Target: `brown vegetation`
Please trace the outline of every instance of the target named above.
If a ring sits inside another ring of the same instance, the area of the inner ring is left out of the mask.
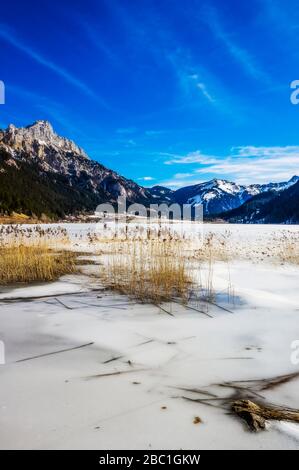
[[[299,264],[299,237],[297,233],[287,235],[282,237],[278,244],[278,252],[279,260],[284,263],[295,264]]]
[[[10,243],[0,246],[0,284],[5,285],[18,282],[27,283],[37,281],[53,281],[63,275],[75,272],[75,258],[73,254],[67,251],[57,252],[51,250],[47,244],[40,241],[33,243],[27,243],[25,244],[12,241]]]
[[[110,245],[110,252],[107,263],[102,270],[101,276],[104,284],[109,287],[140,301],[156,303],[164,301],[169,301],[177,296],[186,301],[191,283],[191,279],[188,273],[187,262],[186,258],[181,254],[183,247],[181,243],[177,241],[145,240],[142,241],[138,240],[132,241],[126,240]]]

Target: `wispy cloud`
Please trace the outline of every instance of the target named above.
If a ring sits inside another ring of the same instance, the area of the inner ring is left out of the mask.
[[[247,157],[285,157],[294,156],[298,157],[299,153],[299,146],[275,146],[267,147],[263,146],[259,147],[255,146],[241,146],[237,147],[233,147],[231,151],[238,156]]]
[[[194,174],[192,173],[177,173],[172,177],[177,180],[178,179],[186,178],[194,176]]]
[[[271,80],[267,74],[257,63],[256,59],[243,47],[238,44],[231,33],[229,34],[221,22],[217,10],[213,7],[210,6],[205,8],[203,13],[203,17],[216,39],[221,42],[232,58],[242,67],[246,74],[257,80],[261,80],[265,82],[270,82]]]
[[[194,59],[190,49],[182,45],[171,28],[167,18],[159,14],[159,10],[154,7],[151,8],[149,13],[142,23],[138,20],[132,12],[128,13],[128,9],[123,7],[120,2],[114,1],[110,5],[113,9],[113,13],[127,30],[131,47],[149,55],[159,68],[165,69],[165,66],[171,68],[179,89],[181,101],[185,108],[191,105],[193,107],[199,104],[206,103],[220,109],[225,110],[223,97],[224,93],[223,87],[220,86],[218,79],[211,74],[203,64]],[[221,97],[218,101],[216,91],[216,89]]]
[[[194,165],[192,174],[188,173],[188,180],[185,173],[184,184],[196,184],[200,174],[202,179],[221,178],[230,179],[242,184],[261,183],[266,183],[272,181],[278,181],[287,180],[295,174],[299,174],[299,146],[276,146],[270,147],[242,146],[232,148],[228,155],[224,157],[204,154],[199,151],[192,152],[186,155],[174,156],[171,160],[167,160],[163,163],[172,165],[181,164]],[[179,178],[184,174],[176,174],[172,179],[172,186],[181,186],[183,181]]]
[[[128,140],[124,140],[122,141],[124,146],[127,147],[135,147],[137,144],[135,140],[133,139],[126,139]]]
[[[196,174],[204,174],[208,172],[220,176],[231,177],[239,182],[246,183],[258,182],[281,181],[282,178],[289,178],[298,173],[299,167],[299,146],[289,147],[263,147],[246,146],[233,149],[233,153],[223,159],[219,158],[217,162],[214,161],[203,168],[195,169]]]
[[[119,57],[114,54],[111,49],[105,44],[98,31],[91,26],[89,22],[80,20],[77,18],[78,23],[82,28],[91,44],[104,56],[110,61],[110,63],[117,67],[121,66],[120,65],[120,61]]]
[[[210,164],[215,163],[218,161],[217,157],[213,157],[209,155],[204,154],[197,150],[198,151],[191,152],[186,155],[167,154],[167,153],[163,155],[171,157],[169,160],[164,161],[164,164],[169,165],[180,164],[184,165],[186,164],[190,164],[199,163],[204,165],[206,164]]]
[[[216,89],[215,82],[210,73],[200,64],[195,64],[190,56],[190,52],[182,49],[183,48],[177,48],[175,52],[167,53],[166,58],[173,68],[184,96],[184,99],[189,98],[194,105],[194,100],[196,96],[201,97],[210,105],[221,107],[222,103],[216,99],[215,92],[211,92],[210,88]],[[215,86],[211,86],[213,82]]]
[[[205,98],[211,103],[215,103],[215,98],[210,95],[212,94],[209,93],[205,84],[201,82],[198,82],[196,85],[199,90],[200,88],[200,90]]]
[[[193,52],[193,44],[187,46],[173,28],[169,15],[164,15],[156,5],[151,5],[147,12],[148,14],[140,20],[139,14],[123,6],[120,1],[112,0],[108,3],[112,14],[116,16],[118,21],[126,31],[126,41],[130,46],[130,50],[135,50],[135,53],[149,56],[164,74],[167,67],[170,71],[169,80],[173,79],[176,86],[174,94],[174,106],[170,106],[161,112],[181,111],[188,109],[198,109],[202,107],[209,106],[218,112],[228,115],[235,120],[240,120],[241,116],[240,111],[236,112],[236,104],[230,90],[223,83],[220,77],[215,75],[205,63],[205,59],[200,60]],[[143,115],[143,119],[152,118],[154,113]]]
[[[151,181],[155,180],[155,178],[150,176],[146,176],[138,178],[138,180],[143,181]]]
[[[0,37],[14,47],[28,56],[34,61],[50,70],[57,75],[64,79],[68,83],[72,85],[78,89],[86,95],[100,103],[104,107],[107,109],[110,109],[106,102],[93,91],[83,82],[77,78],[65,69],[56,64],[34,49],[27,45],[17,37],[15,33],[8,26],[4,24],[0,24]]]
[[[111,141],[115,144],[116,144],[119,150],[128,148],[132,150],[137,147],[138,147],[138,145],[136,141],[128,135],[127,137],[126,134],[122,134],[124,135],[120,135],[120,137]]]

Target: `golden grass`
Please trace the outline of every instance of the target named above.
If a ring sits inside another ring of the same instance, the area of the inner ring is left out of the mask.
[[[52,281],[58,279],[61,275],[72,273],[76,270],[74,254],[66,251],[58,252],[52,251],[46,243],[40,242],[23,244],[16,242],[11,242],[5,245],[0,246],[0,284],[5,285],[13,283],[27,283],[39,281]]]
[[[158,240],[126,240],[110,245],[110,250],[114,249],[113,253],[109,253],[108,260],[101,272],[101,277],[105,286],[128,296],[142,302],[150,302],[154,304],[165,301],[170,301],[177,296],[186,301],[191,284],[191,278],[188,272],[187,261],[181,252],[183,246],[178,242],[170,242]]]

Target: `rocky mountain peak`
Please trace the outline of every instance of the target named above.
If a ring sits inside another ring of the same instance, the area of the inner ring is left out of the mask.
[[[48,140],[51,140],[55,135],[53,128],[49,121],[43,120],[37,120],[31,125],[26,126],[25,128],[30,134],[36,138],[44,138]]]
[[[47,200],[38,202],[39,208],[46,205],[48,211],[55,213],[74,213],[78,210],[89,210],[94,211],[97,205],[102,202],[116,202],[119,195],[125,196],[129,202],[148,202],[151,198],[150,192],[132,181],[125,178],[96,161],[90,160],[83,150],[72,141],[56,134],[51,124],[44,120],[39,120],[28,126],[19,128],[11,124],[6,130],[0,130],[0,178],[15,167],[14,179],[20,180],[22,169],[25,169],[26,175],[31,174],[32,181],[46,196]],[[27,182],[28,194],[22,196],[22,200],[30,197],[30,176]],[[54,207],[57,201],[63,201],[63,207]],[[55,194],[55,201],[52,201],[52,194]]]
[[[0,141],[15,150],[22,150],[26,152],[34,153],[41,158],[44,154],[44,153],[53,150],[63,152],[70,152],[81,157],[88,158],[84,151],[72,141],[63,137],[58,136],[54,131],[52,125],[47,120],[39,120],[25,127],[18,128],[12,124],[9,125],[7,129],[0,132]]]
[[[55,136],[53,128],[49,122],[42,120],[38,120],[32,124],[27,126],[23,128],[18,128],[14,125],[10,124],[4,133],[6,134],[7,139],[10,139],[11,141],[24,139],[29,141],[42,139],[46,142],[51,142]]]

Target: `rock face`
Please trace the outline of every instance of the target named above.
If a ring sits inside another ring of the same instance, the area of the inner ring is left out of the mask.
[[[0,131],[0,149],[10,155],[13,160],[37,165],[41,172],[50,173],[55,173],[64,177],[69,185],[78,187],[81,190],[92,191],[98,198],[98,202],[115,202],[119,195],[126,196],[129,202],[147,202],[151,197],[147,190],[132,181],[125,178],[97,162],[90,160],[84,151],[73,142],[63,137],[58,136],[54,131],[50,123],[46,121],[38,121],[31,125],[23,128],[17,128],[11,124],[5,131]]]
[[[79,155],[83,157],[88,158],[84,151],[73,142],[63,137],[58,136],[53,130],[51,124],[47,121],[36,121],[34,124],[23,128],[17,128],[11,124],[6,131],[2,132],[2,142],[15,149],[16,150],[22,150],[25,152],[34,154],[35,153],[42,159],[47,153],[47,149],[51,147],[57,151],[61,150],[66,152],[70,152]]]

